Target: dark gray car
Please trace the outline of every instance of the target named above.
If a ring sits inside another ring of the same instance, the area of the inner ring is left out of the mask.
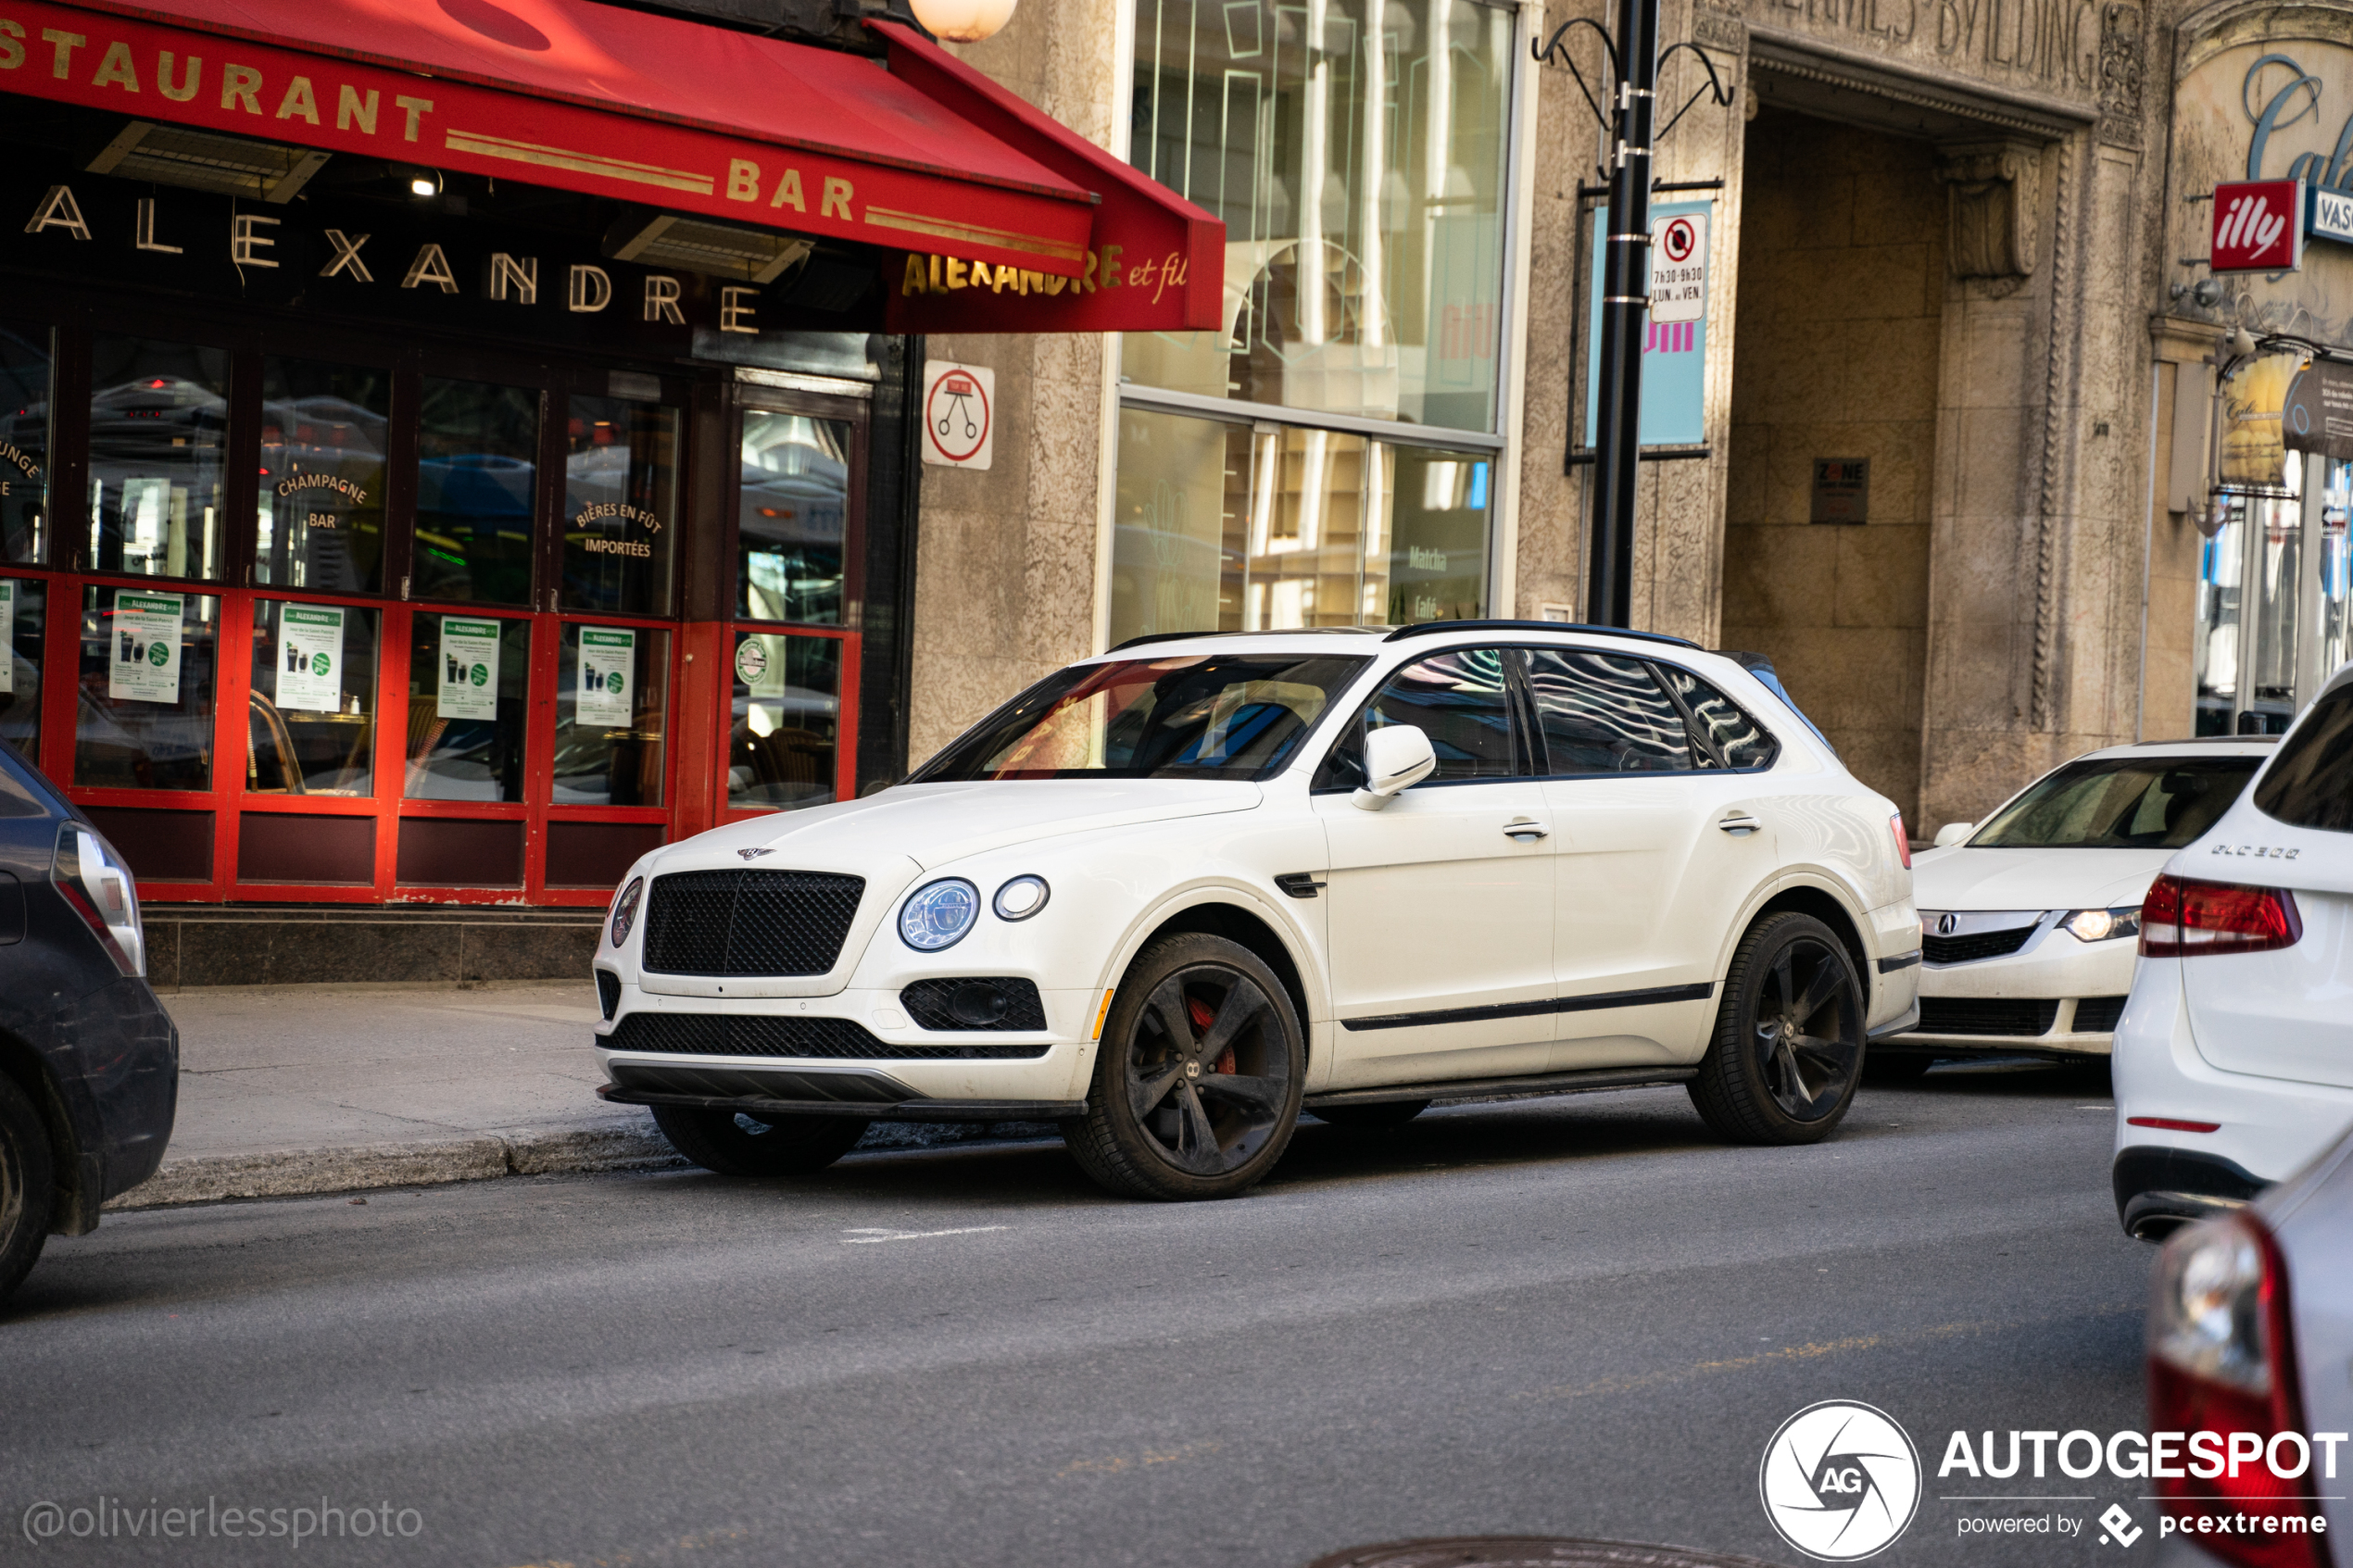
[[[80,1235],[96,1227],[102,1202],[151,1176],[163,1156],[174,1118],[178,1065],[177,1030],[145,980],[144,938],[133,880],[120,858],[89,822],[5,742],[0,742],[0,1300],[21,1283],[51,1234]]]

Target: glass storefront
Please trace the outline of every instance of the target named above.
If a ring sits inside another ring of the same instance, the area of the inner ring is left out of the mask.
[[[1139,0],[1131,161],[1227,223],[1226,312],[1222,332],[1130,335],[1124,343],[1123,372],[1139,383],[1198,395],[1468,430],[1494,429],[1504,260],[1506,133],[1514,66],[1514,13],[1466,0],[1329,0],[1312,6],[1261,1]]]
[[[1110,639],[1192,629],[1260,629],[1478,617],[1487,612],[1500,393],[1514,15],[1470,0],[1402,0],[1378,8],[1342,0],[1310,7],[1259,1],[1138,0],[1132,161],[1227,222],[1226,317],[1220,332],[1125,336]],[[1318,428],[1342,415],[1351,428]]]
[[[1114,550],[1112,641],[1159,630],[1247,630],[1470,618],[1484,612],[1494,453],[1400,445],[1343,432],[1224,422],[1130,407],[1122,410]]]
[[[2347,517],[2353,492],[2353,465],[2289,452],[2277,486],[2221,491],[2212,502],[2221,524],[2200,547],[2196,643],[2196,734],[2280,734],[2348,656]]]

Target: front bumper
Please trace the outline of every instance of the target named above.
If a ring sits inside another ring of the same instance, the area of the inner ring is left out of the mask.
[[[2102,1056],[2111,1051],[2114,1011],[2130,990],[2136,960],[2136,943],[2128,937],[2084,944],[2057,926],[2057,910],[2039,921],[2033,935],[2018,952],[1961,963],[1923,963],[1919,986],[1922,1024],[1885,1042],[1892,1048],[1950,1054],[2041,1055],[2062,1058]]]
[[[823,997],[722,999],[654,995],[623,984],[612,1020],[598,1024],[594,1042],[609,1082],[598,1093],[616,1103],[698,1105],[776,1113],[849,1114],[889,1120],[979,1121],[1049,1119],[1080,1114],[1093,1064],[1096,991],[1039,991],[1047,1029],[1027,1031],[924,1029],[908,1017],[898,992],[851,990]],[[770,1052],[761,1047],[781,1042],[788,1048]]]

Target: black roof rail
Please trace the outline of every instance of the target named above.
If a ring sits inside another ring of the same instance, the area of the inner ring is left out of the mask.
[[[1516,619],[1474,619],[1416,623],[1390,632],[1383,641],[1392,642],[1417,636],[1466,631],[1532,631],[1597,634],[1659,643],[1703,651],[1694,641],[1667,634],[1596,625]]]
[[[1279,629],[1265,629],[1253,632],[1232,631],[1172,632],[1143,634],[1127,639],[1106,650],[1107,655],[1140,646],[1170,641],[1227,636],[1318,635],[1340,634],[1363,635],[1378,633],[1389,630],[1384,626],[1347,625]]]
[[[1137,646],[1169,641],[1239,634],[1216,631],[1189,631],[1185,632],[1168,632],[1142,634],[1127,639],[1107,649],[1105,653],[1114,653]]]

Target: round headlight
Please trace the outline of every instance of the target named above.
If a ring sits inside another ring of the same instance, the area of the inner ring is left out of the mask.
[[[980,902],[976,888],[967,881],[952,878],[929,884],[910,897],[902,907],[899,922],[900,935],[907,945],[919,951],[936,952],[952,946],[969,931],[979,913]]]
[[[1024,875],[1008,881],[997,891],[992,901],[993,911],[1001,919],[1011,922],[1023,921],[1036,914],[1045,907],[1050,897],[1049,884],[1037,875]]]
[[[610,934],[612,946],[617,948],[623,946],[632,928],[643,890],[644,878],[638,877],[631,880],[615,902],[610,920]]]

